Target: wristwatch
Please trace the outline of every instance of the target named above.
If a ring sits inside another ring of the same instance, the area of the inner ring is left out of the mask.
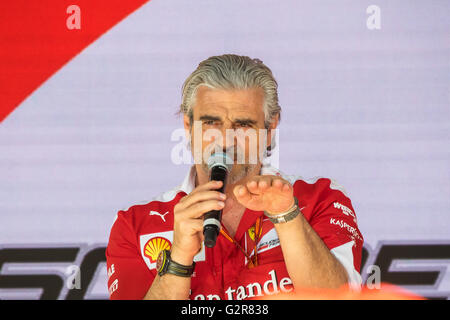
[[[264,210],[264,214],[268,217],[271,222],[275,224],[280,223],[284,223],[294,219],[300,212],[300,211],[298,207],[298,201],[296,197],[294,195],[294,199],[295,203],[288,211],[275,215],[271,215],[265,211]]]
[[[164,274],[168,273],[183,277],[190,277],[193,273],[195,266],[195,262],[190,266],[182,265],[172,260],[171,259],[169,250],[162,250],[159,254],[157,259],[156,266],[157,271],[159,276],[163,276]]]

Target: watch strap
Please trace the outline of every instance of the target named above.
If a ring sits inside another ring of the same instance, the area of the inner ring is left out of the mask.
[[[183,277],[189,277],[193,274],[195,267],[195,262],[190,266],[181,265],[176,262],[172,260],[170,260],[167,269],[167,273],[168,273]]]
[[[159,277],[167,273],[168,273],[183,277],[189,277],[193,274],[195,266],[195,261],[192,265],[188,266],[183,265],[176,262],[171,259],[170,252],[169,250],[162,250],[158,258],[159,262],[157,265],[157,270]]]

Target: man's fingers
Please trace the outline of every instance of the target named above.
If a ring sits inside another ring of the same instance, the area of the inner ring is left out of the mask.
[[[182,214],[186,216],[184,217],[191,218],[199,218],[205,214],[205,213],[210,211],[213,210],[220,210],[224,208],[225,204],[223,201],[217,200],[206,200],[208,201],[204,201],[198,202],[183,210],[182,209]]]
[[[233,192],[238,201],[239,201],[242,203],[246,203],[252,199],[252,195],[251,194],[247,189],[248,188],[242,185],[237,185],[233,190]]]
[[[270,176],[266,176],[262,175],[263,176],[257,176],[253,177],[251,181],[247,182],[246,186],[249,191],[253,194],[258,195],[264,192],[272,186],[272,179]]]
[[[223,201],[226,199],[226,195],[217,191],[199,191],[195,193],[192,193],[188,196],[187,196],[182,199],[184,200],[179,202],[179,209],[185,209],[198,202],[209,200],[218,200]]]
[[[258,182],[258,188],[260,193],[264,192],[265,191],[271,187],[272,181],[271,177],[263,176],[261,176]]]
[[[183,230],[184,233],[188,235],[194,235],[199,232],[202,233],[203,231],[203,219],[186,219],[179,223],[178,227]]]
[[[272,187],[274,187],[276,189],[281,190],[281,189],[283,186],[283,181],[280,179],[274,179],[272,182]]]
[[[260,191],[258,187],[258,182],[256,180],[252,180],[248,182],[247,181],[246,186],[247,188],[250,193],[255,194],[260,194]]]
[[[289,183],[285,183],[287,184],[284,184],[282,188],[282,192],[286,193],[290,193],[292,188],[290,184]]]
[[[213,180],[206,183],[195,188],[190,194],[191,195],[198,192],[209,190],[219,189],[222,186],[223,182],[221,181],[215,181]]]

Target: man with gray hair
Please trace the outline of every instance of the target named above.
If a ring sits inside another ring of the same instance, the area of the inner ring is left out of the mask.
[[[137,205],[119,212],[112,228],[106,253],[109,279],[108,284],[111,299],[248,299],[279,293],[286,293],[303,288],[337,288],[348,284],[355,289],[361,284],[360,268],[363,239],[358,229],[353,207],[343,188],[327,177],[305,180],[282,174],[279,170],[264,163],[264,159],[273,147],[273,136],[280,120],[281,109],[278,102],[277,83],[270,69],[261,60],[230,54],[207,58],[186,80],[183,86],[180,111],[195,163],[180,186],[143,205]],[[222,151],[233,161],[225,186],[221,181],[210,181],[210,170],[206,162],[211,153]],[[213,210],[222,211],[220,234],[214,247],[204,247],[203,215]]]

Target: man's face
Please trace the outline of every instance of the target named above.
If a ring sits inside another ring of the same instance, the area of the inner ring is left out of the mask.
[[[245,177],[261,164],[261,155],[267,144],[270,144],[270,130],[266,130],[264,124],[265,116],[263,111],[264,93],[262,88],[256,88],[241,90],[212,89],[205,86],[200,86],[197,91],[196,102],[193,108],[193,123],[185,116],[185,127],[191,132],[191,144],[193,153],[202,150],[202,161],[200,168],[208,174],[208,168],[205,161],[214,150],[226,150],[228,154],[234,155],[234,164],[229,177],[229,183],[233,184]],[[270,128],[275,128],[278,122],[274,121]],[[201,140],[201,146],[198,145]]]

